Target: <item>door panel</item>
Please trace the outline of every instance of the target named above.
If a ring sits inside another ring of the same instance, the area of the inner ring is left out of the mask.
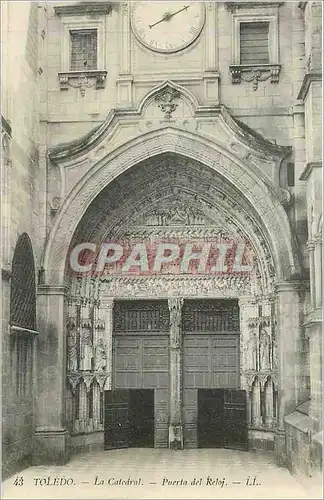
[[[221,389],[217,389],[213,390],[198,390],[198,447],[210,448],[223,447],[224,416],[224,391]]]
[[[105,413],[104,436],[104,445],[105,449],[125,448],[129,446],[129,390],[117,390],[115,391],[105,391]]]
[[[133,390],[130,394],[130,445],[136,447],[154,447],[154,391],[145,389],[143,390]]]
[[[244,390],[224,390],[224,447],[232,449],[247,450],[248,448],[247,410],[246,393]]]

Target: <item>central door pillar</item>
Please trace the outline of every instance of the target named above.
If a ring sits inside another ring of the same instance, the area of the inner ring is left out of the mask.
[[[182,411],[182,378],[181,374],[182,360],[182,330],[181,326],[182,322],[182,314],[183,298],[172,298],[168,300],[168,304],[170,315],[170,340],[169,344],[170,354],[170,408],[169,431],[169,447],[172,449],[183,449],[183,434]]]

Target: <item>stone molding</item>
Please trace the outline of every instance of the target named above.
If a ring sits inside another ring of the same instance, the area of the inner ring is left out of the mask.
[[[297,97],[298,100],[302,100],[304,101],[308,93],[310,87],[313,82],[321,82],[322,80],[322,73],[311,72],[305,74],[304,78],[299,91]]]
[[[104,15],[106,14],[110,14],[112,10],[112,2],[96,2],[86,1],[84,2],[79,2],[76,4],[65,5],[58,6],[54,6],[55,14],[62,16],[66,16],[70,15],[77,16],[89,15],[100,14]]]
[[[302,173],[299,178],[299,180],[308,180],[313,171],[313,169],[318,168],[322,168],[322,162],[320,161],[314,162],[308,162],[305,167]]]
[[[93,201],[103,188],[124,171],[128,170],[131,166],[151,157],[167,151],[176,153],[186,157],[195,158],[223,176],[241,192],[243,197],[248,199],[252,210],[257,213],[260,208],[260,200],[263,199],[261,219],[265,222],[266,232],[270,232],[272,245],[277,246],[277,266],[289,269],[294,273],[299,269],[296,251],[292,251],[291,244],[292,238],[287,217],[278,199],[269,198],[270,183],[261,180],[259,175],[250,168],[246,169],[244,161],[235,156],[234,151],[230,157],[228,151],[218,145],[213,141],[199,134],[185,131],[173,126],[169,126],[164,128],[144,134],[131,140],[99,161],[87,172],[73,189],[73,193],[65,199],[56,215],[51,233],[48,239],[46,252],[43,267],[52,273],[52,279],[57,275],[63,276],[64,263],[61,255],[66,255],[70,237],[74,232],[86,208],[84,204],[86,199],[87,206]],[[55,151],[56,161],[67,156],[69,150],[65,147]],[[99,141],[104,125],[95,130],[96,140]],[[282,256],[289,257],[289,262],[284,263]],[[93,139],[93,134],[89,134],[88,139]],[[284,251],[278,249],[285,246]],[[77,149],[81,147],[78,142]]]
[[[252,82],[252,87],[255,92],[258,88],[259,82],[268,80],[269,79],[271,83],[279,83],[279,76],[281,68],[281,64],[261,64],[259,65],[230,65],[229,67],[232,77],[232,84],[240,84],[241,81],[248,82]]]
[[[166,80],[149,91],[142,99],[137,108],[121,109],[113,109],[109,112],[105,121],[78,140],[53,147],[48,150],[48,157],[52,162],[57,163],[68,161],[87,153],[91,149],[104,140],[109,133],[111,128],[115,127],[117,121],[122,121],[126,119],[139,120],[144,115],[147,108],[151,103],[155,103],[159,96],[172,93],[176,97],[185,101],[190,108],[193,117],[197,116],[222,121],[229,130],[230,134],[238,137],[244,143],[246,147],[251,148],[251,141],[253,141],[253,146],[264,155],[269,155],[275,158],[281,163],[283,157],[288,156],[292,148],[275,145],[261,136],[232,116],[225,106],[217,105],[204,107],[200,105],[195,95],[186,88],[171,81]],[[161,124],[159,120],[158,125],[160,130]]]
[[[60,87],[61,90],[68,90],[68,87],[79,88],[81,96],[84,96],[87,88],[95,87],[97,89],[105,89],[106,83],[107,71],[99,70],[93,70],[89,71],[79,71],[59,72],[58,75]]]
[[[37,294],[40,295],[61,295],[65,296],[68,292],[68,288],[66,286],[58,285],[39,285],[37,288]]]
[[[258,9],[264,7],[279,7],[285,2],[279,1],[274,1],[260,0],[262,1],[232,2],[226,2],[225,4],[225,8],[231,12],[234,12],[241,9]]]

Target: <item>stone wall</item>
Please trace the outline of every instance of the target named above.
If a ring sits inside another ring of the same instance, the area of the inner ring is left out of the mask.
[[[299,182],[306,184],[307,230],[308,237],[307,246],[307,253],[309,261],[310,285],[310,292],[304,320],[304,362],[301,367],[303,377],[310,379],[310,397],[308,402],[301,405],[303,412],[297,411],[292,413],[285,418],[287,463],[289,468],[294,474],[313,475],[315,470],[322,468],[322,451],[323,431],[322,414],[323,396],[322,351],[323,347],[322,334],[322,288],[323,284],[322,227],[322,132],[321,127],[322,87],[321,80],[322,70],[321,63],[322,3],[317,1],[300,2],[300,7],[303,11],[305,31],[304,38],[304,78],[297,97],[303,103],[305,114],[305,161],[302,169],[299,173]]]
[[[2,270],[2,326],[3,330],[2,363],[3,396],[2,400],[3,416],[3,475],[7,476],[30,463],[34,420],[33,411],[33,377],[29,381],[29,386],[25,397],[17,396],[16,387],[17,370],[14,363],[17,354],[9,324],[10,312],[10,276],[12,256],[19,236],[26,231],[33,244],[35,261],[41,252],[38,235],[39,201],[41,195],[39,187],[39,167],[38,136],[39,126],[38,93],[38,5],[31,2],[1,2],[3,51],[2,55],[3,69],[2,133],[7,127],[7,149],[2,152],[5,156],[2,166],[5,183],[2,204],[4,210],[2,214]],[[32,373],[31,358],[28,370]]]

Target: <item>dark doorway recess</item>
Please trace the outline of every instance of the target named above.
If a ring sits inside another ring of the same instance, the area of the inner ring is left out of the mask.
[[[131,447],[154,447],[154,390],[148,389],[127,390],[123,390],[105,391],[105,414],[104,441],[105,449],[111,449]]]
[[[198,438],[198,447],[203,448],[224,448],[244,450],[248,449],[247,415],[246,400],[246,395],[245,391],[239,390],[217,389],[198,389],[198,420],[197,424]]]

